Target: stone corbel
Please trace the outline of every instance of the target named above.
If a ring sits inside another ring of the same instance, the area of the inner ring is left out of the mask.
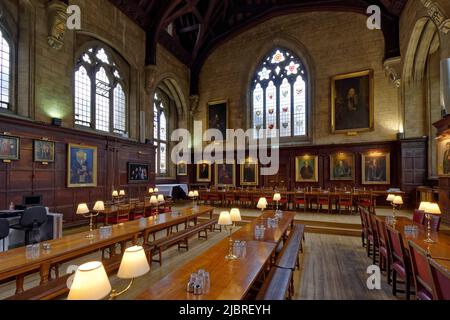
[[[190,114],[193,118],[197,115],[199,110],[198,111],[199,101],[199,95],[190,95],[189,100],[190,106]]]
[[[48,3],[47,7],[48,31],[48,35],[47,40],[50,47],[57,50],[61,49],[64,43],[64,37],[66,29],[67,19],[67,4],[59,0],[53,0]]]
[[[431,0],[421,0],[422,4],[424,5],[427,10],[427,12],[430,17],[436,25],[438,28],[441,33],[446,34],[450,31],[450,20],[449,18],[448,20],[443,11],[439,5],[440,4],[438,4]]]
[[[385,70],[386,75],[395,87],[398,88],[401,86],[401,57],[393,57],[395,58],[390,58],[384,61],[383,65]]]
[[[156,65],[147,65],[145,69],[145,89],[149,95],[151,92],[152,88],[154,88],[156,80],[157,73],[157,69]]]

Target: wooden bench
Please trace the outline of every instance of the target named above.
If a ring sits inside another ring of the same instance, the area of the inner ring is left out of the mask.
[[[291,269],[285,269],[274,267],[272,267],[261,289],[256,297],[256,300],[290,300],[292,297],[291,293],[293,291],[290,289],[293,276],[293,273]]]
[[[69,278],[72,274],[66,274],[58,278],[50,281],[45,284],[23,291],[22,293],[16,294],[6,299],[7,300],[49,300],[57,298],[62,296],[68,293],[69,289],[67,286],[67,282]],[[108,259],[104,260],[103,264],[108,275],[112,274],[118,270],[120,266],[122,255],[116,255]]]
[[[218,219],[216,217],[205,222],[187,228],[183,230],[176,233],[172,233],[165,237],[154,241],[150,243],[146,242],[143,247],[146,251],[150,262],[156,262],[162,265],[162,251],[165,249],[177,244],[179,249],[184,249],[189,250],[188,239],[196,233],[198,233],[198,237],[201,238],[207,239],[207,230],[217,223]],[[156,255],[158,255],[158,259],[153,258]],[[201,235],[203,231],[205,234]]]

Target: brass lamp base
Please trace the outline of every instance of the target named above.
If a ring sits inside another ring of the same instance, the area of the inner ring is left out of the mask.
[[[425,243],[429,243],[432,244],[437,242],[433,240],[434,239],[428,238],[424,240]]]
[[[225,259],[228,260],[233,260],[237,259],[237,256],[236,256],[232,254],[227,254],[229,255],[225,256]]]

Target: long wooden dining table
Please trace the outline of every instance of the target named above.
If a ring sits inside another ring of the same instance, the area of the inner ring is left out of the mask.
[[[427,237],[426,226],[412,221],[410,218],[401,216],[397,217],[394,224],[392,217],[382,216],[376,216],[376,218],[381,220],[399,232],[402,238],[404,244],[408,249],[408,241],[410,241],[417,245],[426,251],[428,256],[436,260],[449,261],[446,264],[448,268],[450,266],[450,234],[445,231],[432,231],[430,234],[435,243],[428,243],[424,241]],[[413,231],[409,231],[413,225],[415,227]]]
[[[113,225],[110,234],[106,236],[102,235],[99,229],[93,230],[94,238],[87,238],[89,231],[77,233],[46,242],[50,245],[50,250],[44,250],[39,243],[39,255],[33,257],[27,256],[26,248],[22,247],[0,253],[0,281],[16,277],[16,293],[23,292],[24,275],[34,272],[40,272],[40,284],[48,283],[51,266],[66,262],[105,248],[120,244],[122,253],[124,252],[126,242],[130,241],[135,244],[140,236],[147,231],[154,232],[165,229],[177,224],[188,223],[192,220],[196,221],[197,218],[203,215],[208,215],[211,220],[214,208],[209,206],[199,206],[196,211],[191,208],[185,209],[175,212],[160,214],[158,218],[152,217]]]
[[[266,211],[264,214],[232,234],[232,240],[246,240],[246,255],[234,260],[226,260],[225,257],[228,253],[230,243],[228,238],[222,240],[215,245],[158,281],[137,296],[136,299],[143,300],[240,300],[245,298],[254,283],[270,261],[279,242],[283,240],[286,234],[293,224],[294,212],[285,212],[276,227],[266,229],[264,236],[260,241],[256,239],[254,233],[255,226],[274,215],[274,211]],[[208,292],[200,295],[196,295],[187,292],[186,287],[191,274],[201,268],[210,273],[210,288]]]

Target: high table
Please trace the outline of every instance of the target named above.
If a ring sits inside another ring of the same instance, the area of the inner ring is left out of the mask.
[[[111,246],[117,244],[121,244],[122,253],[125,249],[125,245],[127,241],[131,241],[135,243],[140,235],[146,231],[155,232],[172,226],[178,224],[195,219],[200,216],[208,214],[211,218],[214,208],[207,206],[199,206],[198,210],[184,209],[176,213],[168,213],[160,214],[157,221],[153,217],[142,220],[131,221],[112,226],[112,230],[110,236],[102,236],[99,230],[94,230],[94,238],[90,239],[86,237],[89,232],[83,232],[63,237],[60,239],[48,241],[51,246],[51,250],[45,251],[41,248],[38,256],[34,258],[27,257],[25,248],[23,247],[0,253],[0,281],[16,277],[16,293],[23,292],[23,286],[24,276],[31,272],[40,272],[41,284],[46,284],[49,280],[50,266],[68,261],[82,256]]]
[[[246,254],[244,257],[229,261],[225,260],[229,247],[229,238],[224,239],[203,253],[169,274],[138,295],[136,299],[143,300],[237,300],[244,299],[261,272],[270,261],[278,242],[282,240],[293,223],[294,213],[285,212],[277,227],[266,230],[268,235],[261,240],[254,240],[254,227],[262,221],[273,215],[273,211],[267,211],[260,218],[253,221],[232,235],[233,240],[247,240]],[[203,269],[210,273],[210,292],[199,295],[194,295],[187,292],[186,287],[191,273]]]

